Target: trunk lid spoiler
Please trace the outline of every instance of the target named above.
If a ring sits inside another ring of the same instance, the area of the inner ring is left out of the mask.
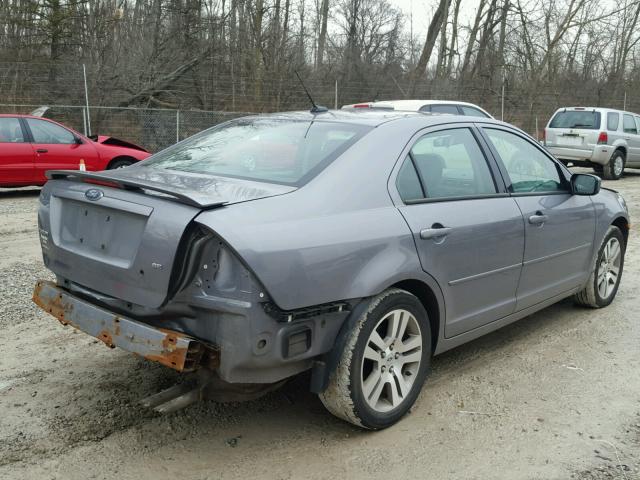
[[[208,209],[218,207],[223,205],[258,199],[291,192],[297,188],[283,185],[265,183],[233,178],[211,176],[169,171],[135,165],[122,169],[99,172],[90,172],[75,170],[51,170],[46,172],[47,178],[51,180],[63,180],[107,186],[115,186],[125,190],[134,191],[138,193],[156,192],[180,203],[201,209]]]

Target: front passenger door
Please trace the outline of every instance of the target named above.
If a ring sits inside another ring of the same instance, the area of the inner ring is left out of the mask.
[[[595,231],[595,210],[590,197],[571,194],[569,183],[557,162],[544,153],[534,142],[522,135],[499,127],[483,127],[484,131],[500,163],[511,194],[517,203],[524,217],[525,231],[525,246],[522,273],[517,292],[517,307],[518,311],[567,292],[584,284],[589,275]]]
[[[445,337],[452,337],[481,326],[510,314],[514,311],[516,303],[516,288],[520,274],[524,243],[524,228],[521,214],[516,204],[504,190],[504,185],[495,181],[500,176],[495,166],[485,156],[477,141],[475,130],[468,127],[448,128],[428,133],[416,140],[398,171],[395,184],[402,202],[398,207],[412,231],[423,270],[436,279],[444,295],[446,312]]]

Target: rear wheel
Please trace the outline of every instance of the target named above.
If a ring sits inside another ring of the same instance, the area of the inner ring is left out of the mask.
[[[431,333],[426,311],[420,302],[414,295],[399,289],[390,289],[375,297],[366,311],[362,314],[349,334],[337,366],[330,376],[328,388],[319,396],[323,403],[331,413],[351,423],[369,429],[381,429],[391,426],[403,417],[415,402],[429,370],[431,354]]]
[[[607,306],[612,302],[617,293],[623,272],[625,249],[625,242],[624,237],[620,229],[615,226],[610,226],[603,240],[598,253],[594,267],[588,282],[584,289],[575,295],[574,299],[577,304],[594,308],[599,308]]]
[[[613,154],[608,163],[602,167],[603,178],[609,180],[618,180],[622,176],[626,162],[626,158],[623,152],[617,149]]]

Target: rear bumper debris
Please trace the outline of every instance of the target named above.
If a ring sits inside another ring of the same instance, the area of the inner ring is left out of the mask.
[[[181,372],[189,372],[198,369],[204,356],[209,364],[215,363],[217,353],[199,341],[176,331],[161,329],[115,314],[83,300],[58,287],[53,282],[37,281],[32,298],[38,306],[55,317],[64,325],[70,325],[98,339],[111,348],[118,347]]]

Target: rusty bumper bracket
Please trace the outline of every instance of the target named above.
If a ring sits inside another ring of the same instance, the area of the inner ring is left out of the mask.
[[[204,344],[179,332],[156,328],[134,320],[123,317],[96,306],[71,294],[48,281],[37,281],[32,300],[44,310],[54,316],[64,325],[70,325],[96,338],[112,348],[118,347],[182,372],[197,370],[206,349],[208,357],[211,353]]]

